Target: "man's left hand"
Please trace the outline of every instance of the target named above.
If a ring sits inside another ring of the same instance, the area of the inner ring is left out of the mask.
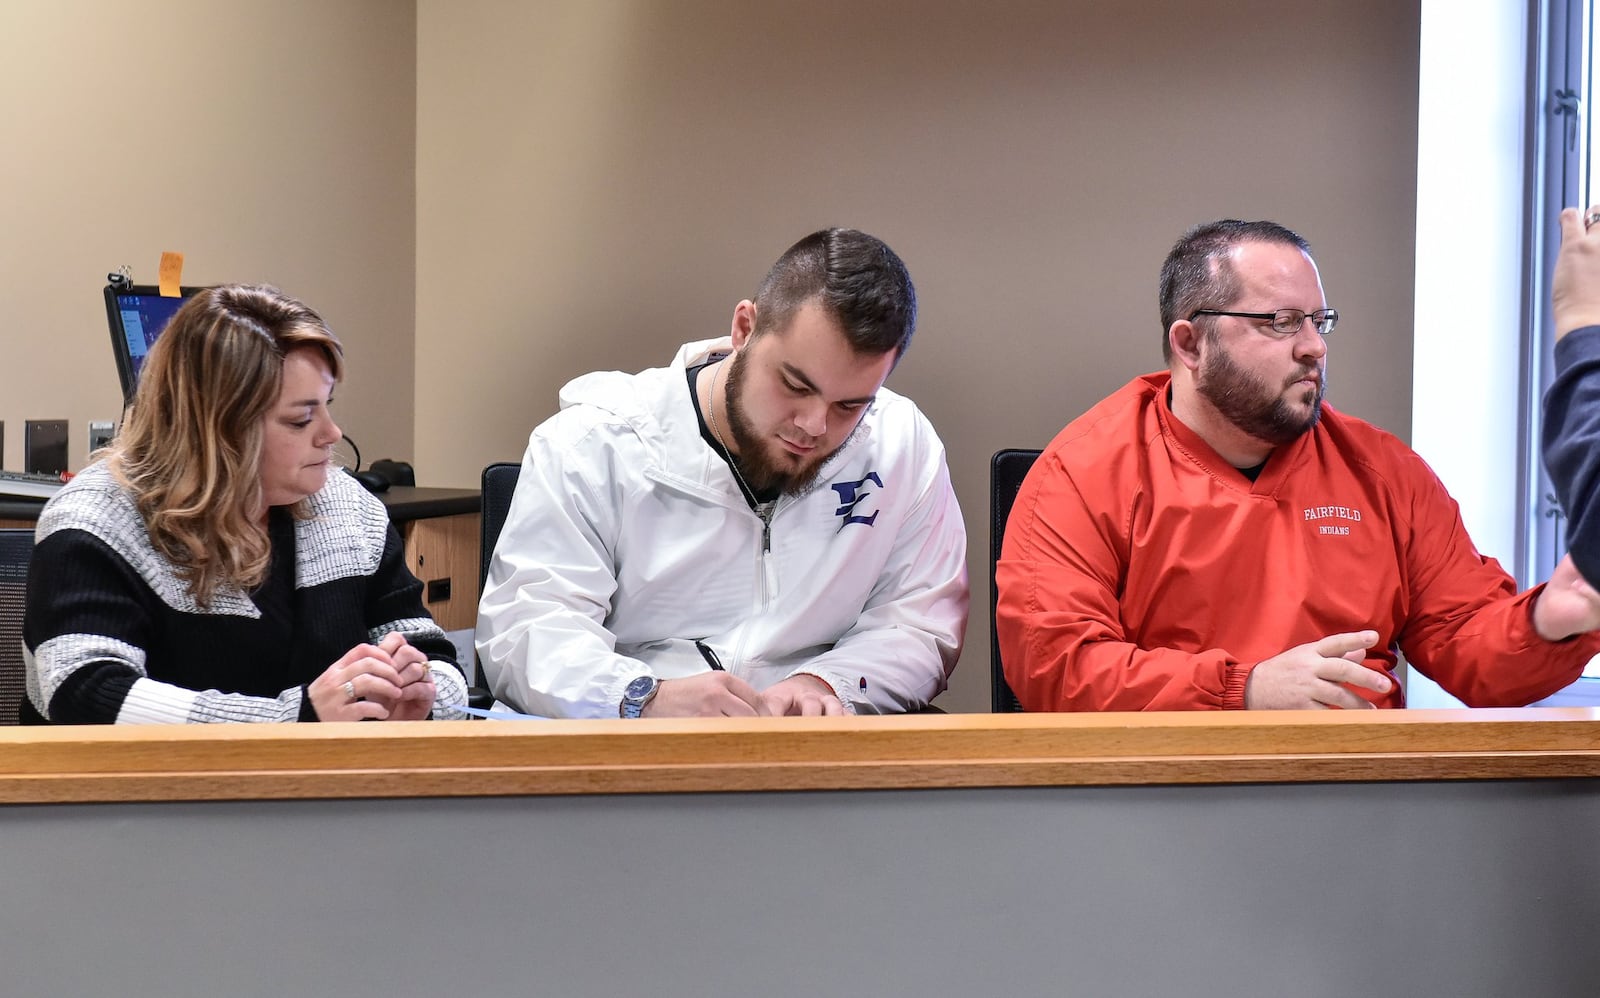
[[[1583,578],[1576,568],[1569,553],[1557,564],[1533,608],[1532,617],[1535,630],[1544,639],[1554,641],[1588,631],[1600,629],[1600,593]]]
[[[759,713],[764,716],[841,716],[845,713],[842,703],[829,685],[819,678],[808,674],[797,674],[775,684],[762,692],[763,705]]]

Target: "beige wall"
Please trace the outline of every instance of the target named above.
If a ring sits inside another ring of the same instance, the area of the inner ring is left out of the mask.
[[[368,457],[411,454],[414,318],[415,6],[403,0],[272,0],[268,3],[197,0],[5,0],[0,3],[0,375],[0,418],[6,422],[5,468],[21,470],[24,418],[70,418],[71,465],[82,465],[88,420],[118,418],[121,400],[101,294],[107,273],[127,263],[139,283],[155,283],[162,250],[186,253],[185,283],[272,282],[318,308],[345,342],[351,370],[334,411]]]
[[[1331,400],[1404,435],[1409,429],[1418,16],[1416,2],[1081,0],[1029,4],[840,0],[800,4],[666,0],[491,3],[486,0],[206,2],[202,0],[5,0],[0,10],[0,412],[6,423],[6,468],[20,468],[23,418],[69,417],[74,466],[82,461],[87,420],[114,417],[119,399],[100,296],[105,273],[126,262],[148,282],[163,248],[187,253],[187,281],[271,280],[321,309],[347,343],[352,369],[336,410],[367,456],[412,456],[424,485],[472,485],[485,462],[519,457],[528,430],[553,410],[558,385],[584,370],[664,364],[679,341],[725,331],[732,307],[790,241],[823,224],[855,225],[887,238],[907,260],[923,298],[919,337],[890,384],[917,399],[944,433],[971,537],[975,617],[947,708],[983,709],[987,703],[987,457],[1002,446],[1041,446],[1061,425],[1134,374],[1160,365],[1153,276],[1167,245],[1191,222],[1228,215],[1278,218],[1313,240],[1331,299],[1347,316],[1333,342]]]
[[[1332,342],[1330,401],[1405,436],[1409,430],[1418,32],[1418,3],[1389,0],[1240,0],[1227,4],[1150,0],[975,4],[948,0],[836,0],[799,4],[709,0],[529,3],[419,0],[418,50],[416,467],[428,484],[472,484],[486,461],[519,458],[528,430],[554,410],[558,385],[585,370],[662,365],[680,341],[725,332],[732,308],[790,241],[823,224],[854,225],[884,237],[905,257],[922,296],[918,339],[889,384],[918,400],[942,431],[969,527],[975,614],[946,709],[988,709],[987,460],[997,448],[1042,445],[1066,422],[1136,373],[1160,367],[1154,276],[1167,247],[1189,224],[1216,217],[1274,217],[1312,240],[1331,300],[1346,316]]]

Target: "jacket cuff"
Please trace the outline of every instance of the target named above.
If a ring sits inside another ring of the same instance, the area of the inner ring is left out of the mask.
[[[845,692],[850,689],[847,684],[842,683],[838,678],[820,672],[807,669],[796,669],[788,678],[798,675],[810,676],[819,680],[826,684],[841,703],[846,713],[853,715],[857,713],[854,700]]]
[[[1222,696],[1221,709],[1245,710],[1245,692],[1250,678],[1257,663],[1248,665],[1240,663],[1227,666]]]
[[[300,691],[300,704],[297,721],[302,722],[317,722],[321,720],[316,713],[309,695],[308,686],[301,686]]]

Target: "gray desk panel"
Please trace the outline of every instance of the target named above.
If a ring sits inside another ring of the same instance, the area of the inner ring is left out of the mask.
[[[0,809],[1,987],[7,996],[72,995],[839,995],[1349,996],[1374,994],[1569,997],[1600,992],[1599,781],[1477,783],[1022,789],[319,802],[18,806]]]

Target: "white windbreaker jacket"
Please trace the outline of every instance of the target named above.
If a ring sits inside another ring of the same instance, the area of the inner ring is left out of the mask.
[[[495,696],[532,714],[569,717],[615,717],[627,683],[645,673],[672,680],[709,669],[694,641],[706,642],[728,671],[760,690],[799,672],[827,681],[848,708],[877,713],[920,708],[943,690],[963,644],[969,601],[964,523],[949,479],[943,446],[930,423],[910,400],[882,388],[853,436],[825,466],[809,493],[780,499],[769,529],[745,501],[727,463],[704,442],[687,384],[687,368],[731,347],[727,338],[684,345],[669,368],[585,375],[562,388],[561,411],[532,432],[513,503],[495,551],[480,604],[476,645]]]

